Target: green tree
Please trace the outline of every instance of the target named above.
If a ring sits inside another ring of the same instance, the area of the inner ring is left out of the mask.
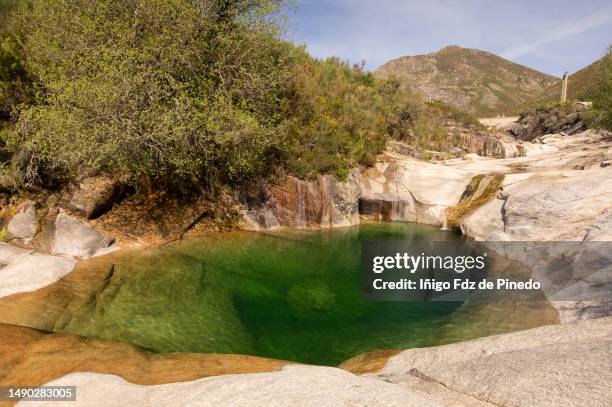
[[[21,111],[18,126],[25,147],[51,173],[74,173],[112,171],[153,179],[163,185],[190,185],[203,180],[209,182],[235,180],[263,173],[276,143],[272,126],[282,117],[279,96],[287,86],[288,75],[283,68],[287,45],[274,36],[269,22],[257,10],[269,13],[275,3],[267,1],[250,1],[248,6],[236,8],[230,25],[225,16],[221,22],[214,6],[220,2],[195,2],[180,0],[115,1],[111,0],[33,0],[31,8],[23,9],[19,21],[25,32],[23,41],[28,71],[38,79],[41,91],[36,104]]]
[[[270,176],[276,168],[303,178],[329,172],[344,180],[352,167],[372,164],[389,138],[400,139],[424,148],[435,146],[444,136],[437,119],[467,120],[460,114],[438,105],[426,104],[400,88],[398,82],[375,79],[372,74],[332,57],[324,61],[311,58],[303,49],[283,40],[283,0],[29,0],[10,4],[6,22],[10,50],[3,78],[11,82],[28,77],[31,99],[9,102],[12,115],[4,139],[17,177],[35,185],[51,186],[78,177],[104,172],[126,175],[138,185],[150,186],[185,193],[203,187],[213,191],[219,185],[251,182],[254,178]]]

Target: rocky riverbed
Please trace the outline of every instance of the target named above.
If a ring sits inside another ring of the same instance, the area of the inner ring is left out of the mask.
[[[3,337],[11,339],[0,346],[0,383],[78,385],[80,394],[78,405],[104,405],[108,392],[125,395],[118,403],[133,404],[147,397],[153,405],[169,405],[177,402],[198,405],[238,404],[243,405],[323,405],[568,406],[604,406],[610,399],[612,344],[612,321],[609,297],[602,297],[595,303],[575,302],[554,304],[565,323],[440,347],[408,350],[392,356],[388,351],[365,355],[343,363],[343,369],[293,365],[271,361],[248,360],[256,366],[251,370],[241,367],[247,362],[230,357],[211,358],[204,355],[151,356],[131,346],[44,333],[25,328],[3,325]],[[461,230],[468,236],[481,241],[565,241],[588,242],[611,241],[612,197],[612,134],[591,130],[571,135],[559,134],[541,136],[530,142],[510,142],[504,158],[486,158],[471,153],[459,159],[429,162],[410,157],[396,144],[380,156],[374,168],[351,172],[345,182],[326,175],[310,182],[288,177],[267,187],[265,197],[255,205],[244,204],[242,211],[244,226],[249,229],[335,227],[358,224],[362,217],[418,222]],[[94,194],[82,205],[81,215],[57,207],[40,209],[40,204],[22,202],[7,225],[11,244],[0,244],[2,323],[19,324],[50,330],[54,329],[19,318],[19,309],[29,306],[16,294],[41,290],[60,280],[62,298],[79,297],[79,279],[69,278],[81,259],[103,255],[119,248],[113,237],[96,230],[96,223],[85,219],[122,192],[111,182],[111,192]],[[609,295],[612,282],[611,270],[604,270],[585,289],[596,287]],[[50,316],[66,312],[57,305],[36,316],[37,320],[59,321]],[[149,367],[144,379],[125,370],[128,365],[141,372],[138,363]],[[92,362],[109,353],[118,357],[104,365]],[[188,374],[178,365],[186,363],[197,367]],[[157,369],[179,372],[166,379]],[[37,307],[45,305],[45,295],[36,297]],[[104,280],[106,274],[94,272],[91,276]],[[34,365],[24,371],[25,361]],[[82,353],[74,353],[75,342]],[[51,354],[58,363],[49,364]],[[58,290],[51,290],[49,295],[57,296]]]

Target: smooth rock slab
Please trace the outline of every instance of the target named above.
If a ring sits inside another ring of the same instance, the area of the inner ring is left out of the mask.
[[[52,386],[77,386],[77,401],[64,403],[68,406],[104,407],[109,405],[109,395],[120,395],[113,399],[113,407],[152,406],[237,406],[246,407],[250,406],[283,407],[289,406],[312,407],[360,406],[415,407],[438,407],[440,405],[408,391],[399,385],[364,377],[357,376],[337,368],[291,365],[277,372],[219,376],[186,382],[152,386],[145,386],[132,384],[117,376],[91,373],[78,373],[70,374],[46,384]],[[57,402],[29,402],[18,404],[25,406],[62,406]]]
[[[573,170],[507,175],[503,183],[503,195],[505,203],[500,199],[492,200],[477,210],[465,220],[462,226],[465,233],[477,240],[552,241],[561,241],[566,240],[583,241],[592,228],[600,229],[603,224],[610,225],[612,220],[612,169],[577,171]],[[604,240],[592,238],[588,240]]]
[[[4,244],[0,246],[0,262],[7,265],[0,270],[0,298],[16,293],[36,291],[57,281],[74,269],[75,263],[73,259],[36,253],[32,254],[27,251],[16,250],[8,245]]]
[[[530,407],[601,407],[608,406],[612,395],[612,316],[593,320],[544,327],[433,348],[407,350],[391,358],[384,368],[376,375],[380,378],[395,383],[409,383],[416,377],[440,384],[447,388],[496,405]]]

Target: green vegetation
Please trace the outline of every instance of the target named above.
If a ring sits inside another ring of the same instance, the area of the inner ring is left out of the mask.
[[[592,101],[596,90],[598,81],[605,58],[601,58],[584,68],[570,75],[568,81],[568,99],[582,101]],[[532,104],[538,105],[539,104],[554,103],[560,101],[562,81],[563,80],[559,79],[534,100]]]
[[[486,176],[481,174],[474,177],[471,181],[458,205],[447,208],[447,216],[448,226],[455,227],[459,227],[460,223],[479,208],[490,201],[495,197],[501,186],[504,179],[503,175]]]
[[[479,117],[493,117],[499,114],[510,115],[518,114],[530,100],[538,96],[548,87],[559,79],[504,59],[496,55],[483,51],[455,46],[449,46],[429,55],[407,56],[389,61],[377,70],[377,75],[383,77],[396,77],[406,87],[422,94],[429,100],[440,100],[468,111]]]
[[[136,185],[183,193],[202,188],[213,192],[220,185],[242,183],[271,174],[276,168],[303,178],[327,172],[345,180],[351,167],[371,164],[390,136],[429,148],[433,140],[446,137],[437,120],[450,114],[439,104],[426,104],[406,91],[395,81],[378,79],[337,59],[314,60],[301,48],[282,40],[284,0],[65,0],[1,0],[0,67],[2,138],[2,159],[5,177],[15,186],[54,187],[81,176],[107,172],[126,177]],[[466,121],[453,112],[454,119]]]
[[[570,76],[568,82],[568,102],[564,103],[559,102],[561,90],[561,81],[548,88],[533,104],[532,110],[546,110],[559,109],[566,114],[571,114],[577,111],[575,101],[593,101],[593,108],[581,113],[581,118],[591,127],[600,127],[612,129],[612,46],[610,46],[605,56]]]
[[[593,116],[593,121],[597,124],[612,131],[612,46],[610,46],[603,61],[600,74],[597,83],[597,87],[594,93],[593,101],[593,105],[595,112]]]

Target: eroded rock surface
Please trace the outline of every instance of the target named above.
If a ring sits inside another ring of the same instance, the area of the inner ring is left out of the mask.
[[[341,182],[329,175],[320,176],[311,181],[300,180],[294,177],[286,177],[279,183],[267,186],[265,193],[265,202],[246,209],[242,213],[247,229],[272,229],[280,227],[292,227],[296,228],[317,227],[323,228],[349,226],[359,224],[358,206],[359,186],[357,182],[358,172],[352,171],[346,181]]]
[[[374,167],[365,171],[360,178],[361,194],[360,195],[362,214],[380,214],[383,219],[395,221],[411,221],[442,226],[446,220],[445,210],[449,207],[457,204],[469,183],[476,173],[469,171],[431,163],[415,159],[391,152],[386,152],[379,160]]]
[[[358,376],[336,368],[311,366],[290,365],[282,368],[279,372],[246,374],[206,378],[194,381],[152,386],[141,386],[132,384],[117,376],[88,373],[74,373],[48,383],[48,385],[77,385],[83,401],[72,404],[79,406],[102,406],[107,400],[107,393],[122,394],[121,399],[114,402],[115,406],[129,406],[138,405],[147,399],[150,406],[188,405],[193,406],[218,406],[222,405],[243,406],[287,406],[291,405],[303,407],[348,406],[434,407],[439,405],[421,396],[411,393],[399,385]],[[33,405],[48,405],[44,403],[32,403]]]
[[[578,241],[597,238],[593,229],[601,230],[602,226],[608,230],[612,223],[612,187],[612,169],[580,171],[569,170],[506,175],[502,184],[503,191],[464,220],[462,227],[466,234],[480,240],[554,241],[569,240]]]
[[[74,372],[95,372],[121,376],[132,384],[152,385],[200,379],[204,377],[231,374],[276,371],[289,362],[285,362],[252,356],[211,354],[177,353],[160,354],[149,352],[127,344],[60,334],[50,334],[23,327],[0,324],[0,386],[19,384],[23,386],[39,386],[47,382]],[[89,399],[77,389],[79,403],[89,406],[95,405],[96,399]],[[112,388],[104,386],[101,380],[99,390],[105,391],[106,396],[96,401],[102,405],[108,405],[108,393]],[[136,405],[142,405],[142,400],[129,399]]]
[[[359,376],[337,368],[294,365],[262,358],[226,355],[174,354],[151,354],[127,345],[63,335],[45,335],[27,328],[0,325],[0,332],[6,340],[0,343],[0,364],[5,375],[0,375],[0,384],[21,382],[33,385],[77,386],[79,398],[70,405],[107,406],[108,394],[122,394],[114,404],[120,406],[140,405],[144,399],[152,406],[178,405],[213,406],[219,405],[270,406],[445,406],[481,407],[504,406],[535,407],[582,406],[605,407],[612,395],[609,386],[612,375],[609,364],[612,348],[612,317],[561,325],[554,325],[439,347],[406,350],[397,354],[386,352],[374,364],[377,371]],[[352,368],[359,368],[360,363],[372,364],[372,360],[357,357]],[[44,403],[28,403],[28,405],[48,405]]]

